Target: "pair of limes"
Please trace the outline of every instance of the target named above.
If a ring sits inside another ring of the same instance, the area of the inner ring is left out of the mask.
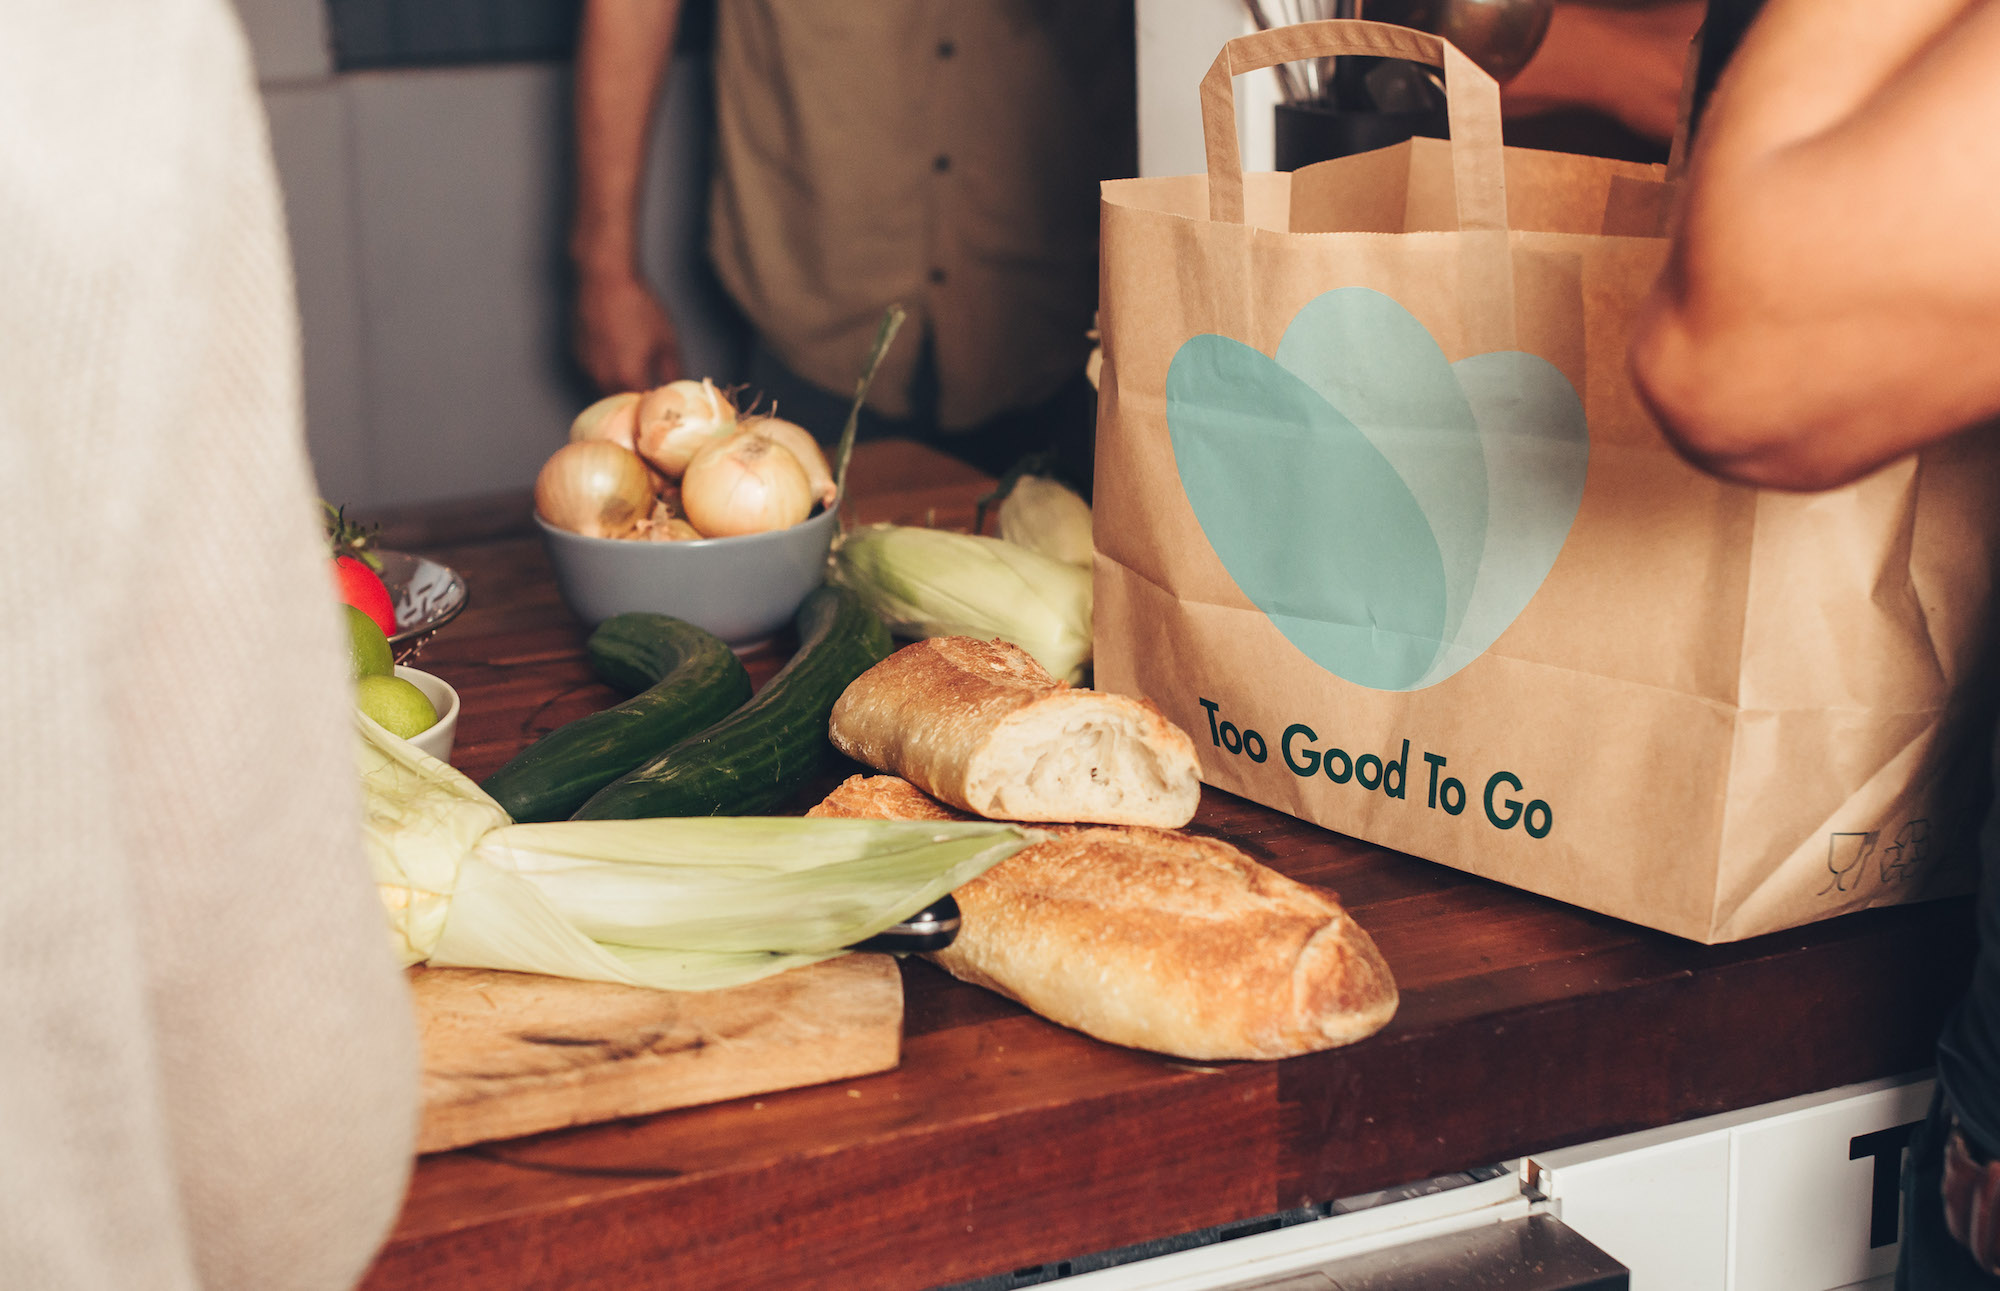
[[[351,605],[345,605],[359,709],[396,736],[407,739],[437,724],[437,711],[424,692],[408,680],[395,675],[392,650],[382,629],[367,613]]]

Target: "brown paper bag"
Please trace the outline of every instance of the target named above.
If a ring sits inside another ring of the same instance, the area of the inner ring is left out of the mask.
[[[1664,264],[1665,168],[1501,147],[1498,87],[1445,41],[1377,23],[1321,22],[1250,35],[1227,44],[1202,84],[1209,174],[1106,184],[1102,210],[1104,350],[1096,475],[1096,684],[1152,698],[1197,739],[1206,782],[1345,833],[1692,939],[1726,941],[1862,908],[1970,890],[1967,823],[1991,730],[1984,665],[2000,488],[2000,457],[1983,440],[1961,439],[1822,496],[1763,492],[1716,482],[1679,460],[1633,396],[1624,356],[1636,307]],[[1452,139],[1411,142],[1282,175],[1240,172],[1229,77],[1291,59],[1341,54],[1413,58],[1445,69]]]

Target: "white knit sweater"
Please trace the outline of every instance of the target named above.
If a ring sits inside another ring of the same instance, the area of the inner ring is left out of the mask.
[[[408,1173],[418,1091],[413,1024],[361,855],[346,661],[302,443],[297,327],[280,204],[246,49],[226,0],[25,0],[0,6],[0,1282],[10,1288],[339,1288],[355,1282],[393,1219]]]

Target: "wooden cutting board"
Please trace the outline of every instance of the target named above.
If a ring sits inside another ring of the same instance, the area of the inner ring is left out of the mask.
[[[900,1059],[902,978],[891,955],[851,954],[738,987],[712,992],[670,992],[489,970],[416,968],[409,971],[423,1042],[423,1110],[418,1150],[425,1153],[555,1129],[853,1077],[894,1068]]]

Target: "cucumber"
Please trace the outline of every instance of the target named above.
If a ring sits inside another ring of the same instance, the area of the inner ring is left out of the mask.
[[[832,750],[827,733],[831,708],[849,684],[893,649],[887,629],[851,590],[825,585],[809,595],[795,617],[800,644],[793,657],[752,700],[715,725],[687,739],[604,787],[575,813],[574,819],[625,819],[669,816],[754,815],[782,806],[819,770]]]
[[[723,640],[692,624],[659,614],[625,613],[603,621],[586,644],[593,672],[604,682],[635,697],[551,731],[488,777],[481,786],[518,822],[563,820],[603,787],[678,742],[720,720],[751,698],[752,682],[742,663]]]

